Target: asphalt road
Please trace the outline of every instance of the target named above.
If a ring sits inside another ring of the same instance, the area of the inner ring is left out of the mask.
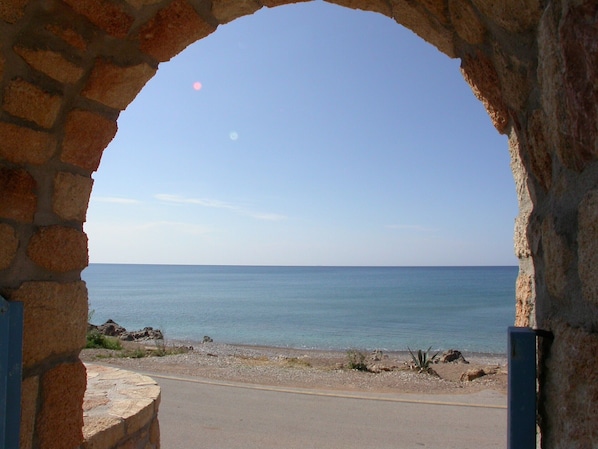
[[[486,392],[475,395],[452,396],[422,395],[359,394],[323,392],[316,390],[277,390],[248,388],[239,383],[226,385],[209,382],[159,377],[153,374],[163,390],[159,414],[162,449],[281,449],[336,448],[349,449],[378,448],[420,448],[457,449],[506,448],[506,398],[496,393]]]

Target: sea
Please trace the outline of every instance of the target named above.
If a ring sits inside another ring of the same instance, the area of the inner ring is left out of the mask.
[[[266,266],[220,266],[91,264],[81,274],[88,287],[91,323],[100,324],[110,319],[132,331],[149,326],[161,329],[167,340],[201,342],[206,336],[220,343],[328,350],[366,350],[401,351],[432,348],[436,350],[457,349],[465,353],[506,354],[507,328],[514,324],[516,267],[348,267]]]

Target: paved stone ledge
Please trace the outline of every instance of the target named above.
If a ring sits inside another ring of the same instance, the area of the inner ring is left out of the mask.
[[[84,426],[83,430],[84,438],[82,449],[159,449],[159,428],[157,415],[160,401],[160,387],[153,379],[134,372],[92,364],[86,364],[87,372],[87,389],[85,395],[83,407],[84,411]]]

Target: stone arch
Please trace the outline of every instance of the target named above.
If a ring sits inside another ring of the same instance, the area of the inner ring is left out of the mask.
[[[0,6],[1,49],[0,58],[0,295],[25,304],[22,434],[21,447],[76,447],[81,443],[82,405],[86,371],[78,358],[85,331],[88,298],[79,274],[87,266],[87,239],[82,229],[92,185],[91,175],[97,168],[104,149],[116,133],[118,116],[156,72],[159,63],[168,60],[192,43],[214,32],[218,26],[261,9],[294,2],[284,0],[7,0]],[[554,333],[554,340],[539,353],[541,434],[547,447],[586,447],[595,442],[596,417],[588,413],[598,404],[597,361],[575,356],[577,350],[598,350],[598,225],[598,93],[592,81],[597,78],[598,7],[592,0],[576,1],[505,0],[331,0],[342,6],[382,13],[410,29],[450,57],[462,59],[461,72],[484,106],[498,131],[507,134],[520,209],[515,228],[515,250],[521,264],[517,285],[517,325],[541,328]]]

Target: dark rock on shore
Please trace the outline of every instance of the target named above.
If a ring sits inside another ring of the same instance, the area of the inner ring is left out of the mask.
[[[94,325],[90,323],[88,325],[88,332],[93,331],[99,332],[101,334],[107,336],[116,337],[124,341],[164,340],[163,333],[158,329],[154,329],[151,327],[146,327],[142,330],[130,331],[110,319],[101,325]]]
[[[442,354],[439,360],[440,363],[457,363],[470,364],[464,357],[460,351],[453,349],[449,349]]]

